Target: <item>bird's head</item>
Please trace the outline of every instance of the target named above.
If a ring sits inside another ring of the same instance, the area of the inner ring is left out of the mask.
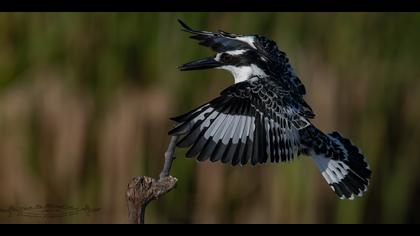
[[[253,50],[241,49],[243,50],[236,50],[221,52],[212,57],[196,60],[182,65],[178,68],[182,71],[192,70],[211,69],[223,69],[231,72],[235,79],[235,83],[241,82],[246,80],[255,76],[265,76],[268,74],[264,71],[265,67],[265,63],[261,57]]]
[[[210,47],[217,52],[214,56],[189,62],[178,67],[181,71],[211,69],[223,69],[231,72],[235,79],[235,83],[241,82],[249,79],[255,76],[266,76],[268,73],[268,65],[269,57],[263,53],[265,52],[257,49],[257,45],[255,42],[255,36],[244,36],[232,34],[221,31],[219,33],[215,33],[204,31],[197,31],[190,28],[186,24],[179,20],[184,29],[182,30],[195,34],[190,37],[200,41],[200,45]]]

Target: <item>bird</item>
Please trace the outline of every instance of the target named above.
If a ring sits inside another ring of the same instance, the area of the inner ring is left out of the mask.
[[[367,160],[359,148],[337,131],[327,134],[318,129],[311,121],[315,116],[313,110],[304,99],[307,90],[293,68],[285,52],[281,51],[273,40],[259,34],[245,35],[230,33],[220,30],[214,32],[194,30],[178,18],[182,30],[190,34],[190,38],[198,41],[199,45],[212,49],[216,54],[210,57],[189,62],[177,67],[181,71],[212,69],[228,70],[234,76],[234,83],[221,91],[217,97],[181,115],[170,118],[175,124],[167,134],[179,137],[175,147],[187,149],[186,158],[195,158],[200,162],[207,160],[242,166],[249,164],[254,166],[258,164],[290,162],[300,155],[309,156],[315,163],[327,183],[340,199],[354,199],[362,196],[367,190],[372,173]]]

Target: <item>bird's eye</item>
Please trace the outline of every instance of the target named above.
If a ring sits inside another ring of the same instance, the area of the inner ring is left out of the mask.
[[[221,58],[221,60],[225,62],[230,60],[232,57],[230,54],[226,53],[222,53]]]

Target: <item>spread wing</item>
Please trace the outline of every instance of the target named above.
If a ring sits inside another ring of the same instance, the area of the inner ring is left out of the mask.
[[[310,125],[308,119],[313,117],[313,113],[304,101],[294,97],[290,91],[283,88],[276,82],[268,79],[256,77],[247,81],[235,84],[226,89],[215,99],[185,114],[172,119],[177,122],[177,126],[168,133],[172,135],[178,135],[182,137],[177,144],[178,147],[189,147],[186,157],[196,157],[200,161],[208,160],[226,163],[246,165],[249,161],[253,166],[258,163],[287,161],[293,159],[294,155],[298,153],[300,141],[298,130]]]

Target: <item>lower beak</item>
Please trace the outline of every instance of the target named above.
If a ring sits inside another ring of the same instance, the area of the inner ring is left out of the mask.
[[[222,66],[222,64],[214,59],[215,58],[204,58],[206,59],[201,59],[190,62],[182,65],[177,68],[181,70],[182,71],[195,70],[208,69],[215,68],[221,66]]]

